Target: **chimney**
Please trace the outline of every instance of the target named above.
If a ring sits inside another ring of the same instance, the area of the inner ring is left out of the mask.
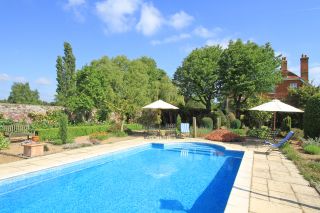
[[[300,67],[301,77],[304,81],[308,82],[308,61],[309,57],[307,55],[303,55],[303,53],[300,60]]]
[[[287,77],[288,70],[287,67],[287,61],[286,57],[282,57],[281,66],[281,70],[283,77]]]

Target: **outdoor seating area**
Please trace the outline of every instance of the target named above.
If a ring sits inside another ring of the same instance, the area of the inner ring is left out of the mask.
[[[21,137],[26,136],[28,141],[30,139],[31,139],[32,135],[33,137],[35,133],[31,129],[30,125],[26,124],[22,124],[16,123],[18,124],[4,125],[3,127],[3,131],[5,136],[7,136],[10,141],[12,137]]]

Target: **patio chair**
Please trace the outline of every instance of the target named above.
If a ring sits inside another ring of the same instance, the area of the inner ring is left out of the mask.
[[[189,123],[181,123],[181,137],[182,135],[186,135],[190,136],[190,127]]]
[[[266,152],[272,151],[273,149],[277,149],[283,146],[286,142],[290,140],[294,134],[293,130],[292,132],[291,130],[286,136],[286,137],[282,139],[279,143],[272,143],[266,140],[267,141],[264,141],[265,144],[270,146],[268,150]]]

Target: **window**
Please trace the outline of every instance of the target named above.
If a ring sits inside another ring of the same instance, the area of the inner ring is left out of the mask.
[[[297,83],[290,83],[290,88],[297,88],[298,87]]]

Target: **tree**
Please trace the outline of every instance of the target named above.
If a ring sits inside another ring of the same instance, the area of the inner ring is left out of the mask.
[[[57,77],[57,83],[58,83],[56,92],[57,92],[56,98],[58,103],[67,107],[69,98],[70,98],[75,95],[76,89],[76,66],[75,62],[76,60],[73,54],[71,44],[67,43],[69,42],[64,42],[64,55],[63,57],[59,56],[58,55],[56,63]]]
[[[320,88],[319,86],[317,87],[310,84],[306,84],[301,87],[292,89],[289,90],[289,94],[287,98],[288,103],[295,106],[299,108],[305,109],[306,105],[306,104],[308,101],[313,95],[320,94]]]
[[[215,98],[219,91],[219,79],[218,73],[219,67],[218,63],[220,59],[222,52],[222,48],[219,46],[207,46],[202,48],[193,50],[184,60],[181,66],[177,70],[174,75],[174,83],[178,86],[180,91],[185,97],[190,98],[196,101],[200,102],[206,106],[207,111],[211,112],[211,107],[213,99]]]
[[[304,134],[305,138],[312,137],[310,138],[320,137],[320,94],[318,94],[311,97],[310,98],[307,103],[306,106],[304,114],[304,120],[303,124],[304,128]]]
[[[108,57],[102,57],[101,59],[92,61],[90,65],[84,66],[81,70],[77,72],[77,77],[76,90],[75,95],[70,98],[68,102],[68,107],[73,113],[76,117],[75,119],[79,121],[90,120],[92,119],[93,112],[97,109],[99,111],[110,111],[110,107],[106,104],[108,99],[109,104],[114,96],[113,85],[117,84],[118,80],[116,79],[120,78],[120,71],[117,66],[114,65]]]
[[[64,103],[66,95],[66,84],[65,73],[63,65],[63,60],[61,56],[58,56],[56,62],[57,77],[56,79],[58,83],[57,85],[57,89],[56,90],[57,94],[56,98],[59,103]]]
[[[220,80],[222,84],[222,92],[226,97],[232,97],[237,119],[239,119],[243,106],[247,101],[249,97],[253,97],[256,95],[272,91],[276,84],[281,81],[281,75],[279,70],[277,70],[280,64],[280,58],[275,56],[274,51],[269,43],[261,46],[249,41],[247,43],[243,43],[240,39],[236,41],[230,41],[228,48],[223,51],[219,64],[220,68],[219,72]]]
[[[30,87],[29,83],[14,83],[11,88],[11,90],[10,94],[8,98],[8,102],[11,103],[30,104],[40,104],[41,102],[39,98],[39,92],[36,90],[31,90]]]

